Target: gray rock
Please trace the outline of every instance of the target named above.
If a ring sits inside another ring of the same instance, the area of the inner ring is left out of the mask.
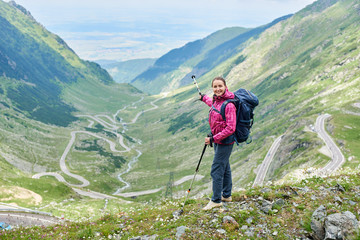
[[[246,221],[249,225],[250,224],[253,222],[253,217],[250,217],[246,219]]]
[[[223,223],[229,223],[233,224],[237,226],[239,226],[239,225],[233,217],[229,216],[224,216],[223,219]]]
[[[215,228],[219,226],[218,219],[216,218],[212,219],[210,222],[212,227],[216,227]]]
[[[139,236],[132,238],[129,239],[132,240],[156,240],[158,236],[159,235],[154,234],[156,235],[149,236],[147,235],[143,236]]]
[[[341,198],[337,196],[334,197],[335,202],[343,203],[341,202],[343,202]]]
[[[221,208],[222,211],[227,212],[229,211],[229,204],[233,204],[231,203],[226,203],[224,202]]]
[[[247,225],[243,225],[241,228],[241,230],[247,230],[248,228],[248,226]]]
[[[357,203],[351,200],[349,200],[349,204],[352,206],[356,205]]]
[[[323,240],[325,236],[324,221],[325,223],[326,213],[326,209],[322,204],[320,207],[316,209],[312,215],[311,222],[311,229],[312,229],[314,233],[313,236],[315,240]]]
[[[355,215],[352,213],[348,211],[344,212],[346,213],[336,213],[328,216],[325,220],[325,240],[329,240],[331,239],[338,240],[343,239],[350,234],[351,234],[357,230],[358,226],[358,222]]]
[[[281,199],[277,199],[274,204],[275,204],[281,207],[284,205],[285,205],[285,201],[284,200],[280,198]]]
[[[271,209],[272,209],[272,203],[270,201],[264,200],[262,201],[262,205],[260,209],[260,210],[267,214],[268,214]]]
[[[300,192],[305,193],[311,192],[311,189],[306,186],[304,188],[300,188],[300,186],[298,189]]]
[[[190,228],[187,227],[185,226],[181,226],[177,228],[176,238],[179,239],[185,235],[185,231]]]
[[[149,236],[147,235],[142,237],[142,240],[156,240],[158,236],[156,233],[155,235]]]
[[[174,218],[175,219],[179,219],[180,216],[182,212],[182,210],[176,210],[178,211],[174,211],[172,214]]]
[[[343,186],[338,183],[336,186],[336,190],[341,192],[345,192],[345,190]]]
[[[272,190],[269,188],[264,188],[260,190],[262,193],[270,192]]]
[[[221,234],[226,234],[226,231],[223,229],[222,229],[215,230]]]
[[[254,230],[250,228],[250,229],[247,230],[244,234],[249,237],[253,237],[254,235]]]

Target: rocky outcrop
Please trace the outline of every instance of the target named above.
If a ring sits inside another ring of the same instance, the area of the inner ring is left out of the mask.
[[[313,238],[317,240],[343,240],[348,239],[347,236],[355,233],[359,228],[359,223],[354,214],[348,211],[341,213],[336,213],[326,216],[326,208],[322,205],[317,209],[315,210],[312,216],[311,227],[313,231]]]

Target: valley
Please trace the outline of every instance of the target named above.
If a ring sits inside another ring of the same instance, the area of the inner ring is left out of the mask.
[[[141,115],[147,112],[156,110],[158,107],[155,103],[161,99],[161,97],[149,103],[154,107],[148,109],[139,111],[130,122],[124,122],[121,117],[121,112],[128,108],[132,108],[136,109],[136,104],[141,104],[144,99],[143,96],[140,100],[120,109],[112,116],[102,114],[93,116],[89,115],[76,115],[77,117],[87,119],[91,122],[87,127],[89,128],[93,126],[95,122],[103,126],[105,131],[108,131],[114,134],[118,140],[118,144],[125,150],[116,150],[116,143],[104,137],[98,135],[92,132],[82,131],[71,131],[71,138],[59,161],[61,172],[76,180],[82,184],[74,184],[67,182],[63,176],[56,172],[44,172],[33,175],[32,178],[39,179],[40,177],[49,176],[55,177],[58,181],[62,182],[72,187],[74,191],[81,195],[97,199],[102,198],[106,199],[114,197],[101,193],[94,192],[89,190],[85,191],[78,189],[80,188],[89,187],[90,183],[87,179],[79,175],[71,173],[66,164],[66,158],[70,151],[71,151],[76,140],[76,135],[82,134],[88,135],[104,141],[109,144],[110,150],[115,153],[125,153],[134,150],[138,153],[133,157],[131,161],[128,162],[126,169],[117,175],[118,180],[124,185],[116,190],[113,194],[114,195],[125,197],[132,197],[155,193],[161,190],[162,188],[137,192],[125,193],[121,193],[126,189],[131,187],[130,183],[124,180],[121,176],[130,172],[133,166],[138,160],[142,153],[140,150],[131,148],[125,145],[123,135],[126,131],[129,125],[134,124]],[[175,182],[174,186],[179,185],[186,181],[190,180],[190,176],[186,176]],[[137,143],[141,145],[141,139],[138,137],[129,137],[133,139],[137,139]],[[118,129],[122,128],[122,134],[118,133]],[[202,179],[202,176],[198,176],[197,180]],[[162,97],[163,98],[167,96],[166,92]]]
[[[153,233],[163,226],[161,211],[153,210],[153,206],[167,202],[169,207],[166,211],[177,208],[191,180],[203,146],[204,138],[210,131],[208,120],[209,108],[198,100],[198,93],[191,81],[191,75],[195,73],[202,93],[212,96],[211,80],[216,76],[224,76],[230,92],[245,87],[258,96],[260,103],[255,110],[255,120],[251,132],[253,143],[234,146],[231,161],[235,205],[245,202],[247,196],[261,196],[271,202],[288,194],[293,202],[284,216],[290,215],[311,204],[288,192],[292,184],[299,183],[302,189],[308,182],[325,183],[326,189],[337,180],[334,176],[360,173],[360,59],[359,36],[360,2],[347,0],[319,0],[296,13],[279,18],[268,24],[255,28],[230,27],[171,51],[160,58],[147,61],[142,70],[136,66],[144,61],[135,61],[136,77],[130,68],[131,62],[112,67],[120,68],[129,79],[119,79],[122,83],[116,83],[113,77],[98,64],[80,59],[59,36],[51,33],[16,6],[0,1],[0,24],[4,30],[0,34],[0,156],[0,200],[6,208],[10,204],[19,208],[42,212],[77,223],[105,220],[111,212],[126,222],[120,228],[126,236],[136,236],[124,225],[131,215],[139,214],[141,219],[148,223],[148,216],[157,226],[143,226],[148,231]],[[198,211],[212,192],[210,171],[214,149],[207,148],[189,198],[192,211],[204,222],[213,221],[205,214]],[[344,181],[344,188],[352,193],[352,201],[358,203],[358,186],[352,186]],[[239,214],[254,215],[258,222],[257,207],[241,210]],[[76,236],[94,237],[97,233],[87,227]],[[328,206],[345,206],[345,199],[341,204],[330,196]],[[258,193],[269,187],[275,188],[273,193]],[[312,215],[306,212],[305,221]],[[242,224],[252,226],[243,219]],[[243,230],[234,228],[236,234]],[[105,229],[101,234],[108,237]],[[170,218],[173,223],[178,219]],[[180,220],[181,224],[189,224]]]

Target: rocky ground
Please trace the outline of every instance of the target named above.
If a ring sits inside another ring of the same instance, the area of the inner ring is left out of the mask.
[[[0,233],[0,239],[10,239],[17,238],[22,235],[32,239],[89,239],[173,239],[299,239],[360,239],[359,229],[360,203],[360,173],[339,173],[339,175],[323,178],[314,176],[296,183],[252,188],[242,191],[233,193],[233,203],[224,203],[223,207],[207,211],[201,210],[209,202],[209,198],[193,199],[188,200],[184,208],[184,212],[179,215],[184,199],[175,200],[165,199],[159,202],[147,202],[114,212],[108,212],[101,218],[95,221],[69,222],[49,227],[21,228]]]

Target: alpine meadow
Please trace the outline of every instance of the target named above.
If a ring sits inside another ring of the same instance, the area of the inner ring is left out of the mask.
[[[7,2],[0,0],[0,221],[12,226],[12,230],[0,230],[0,239],[359,239],[360,193],[360,0],[319,0],[294,14],[282,16],[267,24],[253,28],[228,27],[173,50],[156,59],[141,59],[123,62],[99,63],[83,60],[58,36],[50,32],[24,8],[13,1]],[[252,143],[235,145],[230,159],[233,185],[233,202],[224,204],[223,208],[207,212],[201,210],[211,196],[212,190],[210,171],[214,149],[207,147],[187,201],[183,204],[204,144],[204,139],[210,131],[208,120],[209,110],[200,100],[192,78],[194,74],[202,93],[212,96],[211,81],[216,76],[225,77],[230,92],[242,88],[251,90],[259,99],[251,132]],[[331,213],[352,217],[350,222],[329,227]],[[38,222],[26,219],[25,214],[34,215]],[[319,211],[324,212],[324,217],[316,221]],[[183,207],[185,212],[179,216],[175,212]],[[24,214],[24,220],[15,219],[18,214]]]

